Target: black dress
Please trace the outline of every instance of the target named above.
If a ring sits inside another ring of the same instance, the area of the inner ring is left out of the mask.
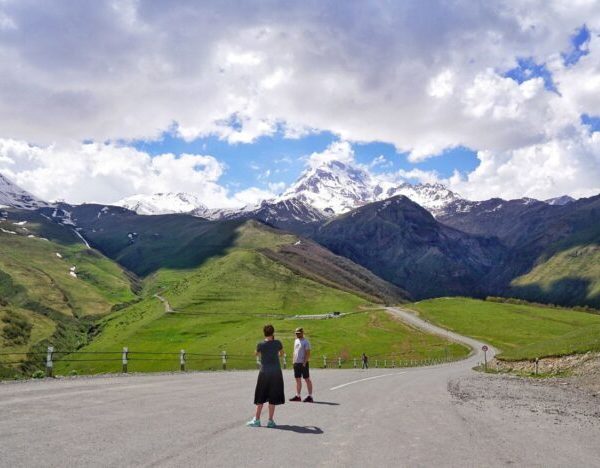
[[[278,405],[285,403],[284,384],[279,358],[279,351],[284,348],[279,340],[266,340],[257,344],[257,350],[261,355],[261,367],[259,372],[255,391],[254,404],[263,404],[268,402],[269,404]]]

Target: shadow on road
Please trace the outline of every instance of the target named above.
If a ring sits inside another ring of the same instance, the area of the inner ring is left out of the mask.
[[[333,402],[319,401],[315,401],[311,403],[314,404],[326,405],[335,406],[339,406],[340,404],[341,403]]]
[[[323,430],[318,427],[314,426],[306,426],[284,425],[277,425],[275,429],[290,431],[302,434],[323,434]]]

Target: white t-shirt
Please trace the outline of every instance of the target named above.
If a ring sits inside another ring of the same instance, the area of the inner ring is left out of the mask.
[[[294,344],[294,358],[293,363],[304,363],[306,355],[306,351],[311,349],[309,341],[305,338],[299,339],[301,338],[296,338]]]

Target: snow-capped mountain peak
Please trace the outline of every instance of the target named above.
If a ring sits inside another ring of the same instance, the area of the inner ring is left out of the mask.
[[[12,182],[6,177],[0,174],[0,206],[22,209],[33,210],[42,207],[47,207],[49,204],[39,199],[21,188]]]
[[[562,195],[564,196],[561,196],[545,200],[543,201],[546,203],[550,205],[559,205],[561,206],[566,205],[574,201],[575,201],[575,199],[567,195]]]
[[[398,195],[403,195],[432,213],[437,216],[447,205],[462,198],[441,184],[437,183],[432,184],[428,183],[413,184],[407,183],[403,183],[395,186],[382,187],[382,183],[377,187],[382,190],[378,195],[378,200],[386,199]]]
[[[345,212],[369,202],[374,201],[373,180],[367,172],[339,161],[330,161],[320,166],[311,168],[304,172],[296,182],[283,194],[276,201],[282,201],[292,199],[297,199],[322,211],[336,214]]]
[[[143,215],[151,215],[180,213],[188,213],[194,211],[201,212],[207,210],[207,208],[196,195],[187,193],[171,193],[158,193],[151,195],[136,195],[117,201],[114,205],[123,207],[131,210]]]
[[[337,161],[330,161],[320,166],[311,168],[304,172],[301,176],[277,201],[296,199],[313,206],[326,213],[335,214],[343,213],[368,203],[383,200],[398,195],[403,195],[435,214],[460,197],[441,184],[411,184],[407,182],[394,182],[387,180],[378,180],[377,176],[372,175],[362,168]]]

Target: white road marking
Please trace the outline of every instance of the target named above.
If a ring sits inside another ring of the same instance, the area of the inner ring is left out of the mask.
[[[353,381],[343,384],[330,388],[330,390],[335,390],[351,385],[362,382],[380,378],[388,376],[391,376],[404,374],[407,372],[394,372],[396,373],[392,373],[380,375]]]

